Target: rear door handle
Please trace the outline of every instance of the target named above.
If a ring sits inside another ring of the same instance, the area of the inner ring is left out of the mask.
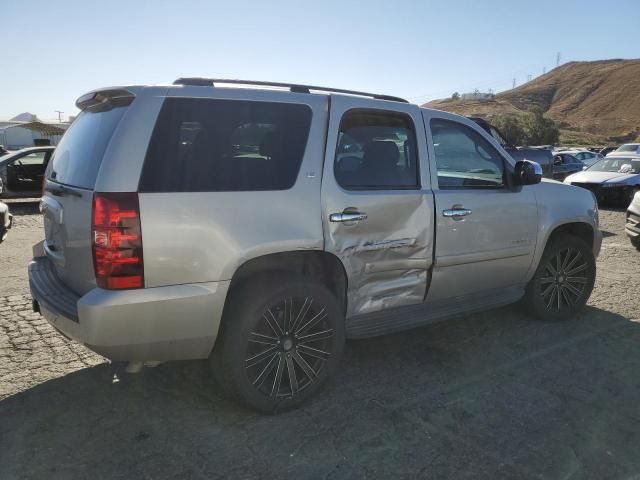
[[[366,213],[356,212],[343,212],[339,213],[334,213],[330,214],[329,219],[332,222],[352,222],[365,220],[369,217]]]
[[[461,217],[467,216],[472,214],[472,211],[468,209],[460,207],[454,207],[456,208],[447,209],[442,212],[443,216],[451,218],[455,220],[461,220]]]

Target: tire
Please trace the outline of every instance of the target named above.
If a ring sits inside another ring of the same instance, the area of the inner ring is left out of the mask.
[[[228,395],[249,407],[265,413],[271,413],[292,408],[310,399],[334,373],[340,361],[345,342],[344,315],[337,299],[324,285],[298,277],[277,276],[264,280],[248,281],[233,292],[225,309],[222,330],[209,362],[217,381]]]
[[[630,241],[633,247],[635,247],[639,252],[640,250],[640,237],[636,237],[638,238],[631,238]]]
[[[539,319],[558,320],[568,318],[581,310],[586,303],[593,289],[596,273],[595,257],[590,247],[580,238],[567,235],[550,240],[546,247],[536,271],[526,289],[524,304],[528,311]]]

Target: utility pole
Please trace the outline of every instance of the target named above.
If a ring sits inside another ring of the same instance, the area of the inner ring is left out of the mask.
[[[516,78],[514,78],[513,77],[512,88],[515,88],[516,86]]]
[[[542,71],[543,75],[546,74],[546,67],[547,66],[543,67],[543,73]]]
[[[557,52],[556,62],[556,66],[557,68],[560,64],[560,60],[561,56],[560,52]]]
[[[55,110],[57,111],[53,111],[58,114],[58,117],[59,123],[62,123],[62,114],[65,112],[61,111]]]
[[[531,73],[530,75],[529,73],[527,76],[527,82],[531,81],[532,77]]]

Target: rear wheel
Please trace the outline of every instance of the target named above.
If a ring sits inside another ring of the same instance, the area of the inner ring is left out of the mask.
[[[570,236],[563,236],[552,240],[548,243],[534,276],[527,287],[524,301],[529,310],[536,316],[543,319],[561,319],[570,317],[584,307],[592,291],[594,285],[596,272],[595,259],[592,251],[587,244],[578,237]]]
[[[345,340],[343,314],[338,302],[331,292],[321,284],[298,278],[275,277],[267,281],[250,281],[231,294],[230,305],[226,308],[223,328],[211,360],[214,375],[225,391],[246,405],[263,412],[272,412],[293,407],[311,398],[334,372],[339,363]]]

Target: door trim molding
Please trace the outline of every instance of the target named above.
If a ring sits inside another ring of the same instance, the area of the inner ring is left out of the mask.
[[[504,259],[532,255],[532,250],[531,245],[525,245],[511,247],[457,255],[449,255],[437,257],[435,261],[435,267],[448,267],[452,266]]]

